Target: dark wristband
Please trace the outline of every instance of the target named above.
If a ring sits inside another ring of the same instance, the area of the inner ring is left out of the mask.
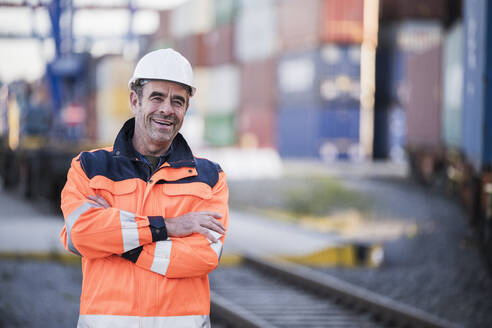
[[[128,251],[122,254],[121,256],[126,259],[134,263],[136,263],[141,252],[142,252],[143,248],[143,246],[140,246],[136,248]]]
[[[150,224],[150,228],[152,235],[152,241],[155,242],[163,240],[166,240],[168,237],[167,231],[164,219],[162,216],[150,216],[148,217]]]

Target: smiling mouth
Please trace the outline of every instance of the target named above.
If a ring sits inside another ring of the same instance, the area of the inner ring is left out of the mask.
[[[164,119],[157,119],[153,118],[152,121],[157,124],[164,127],[171,127],[173,125],[173,121]]]

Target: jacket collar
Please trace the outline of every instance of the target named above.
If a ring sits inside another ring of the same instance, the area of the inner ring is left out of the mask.
[[[172,168],[191,167],[196,167],[195,160],[191,150],[183,136],[179,132],[174,139],[171,146],[173,150],[169,155],[167,162]],[[132,141],[135,125],[135,119],[133,118],[127,120],[118,134],[113,147],[113,156],[125,156],[134,159],[138,159],[138,153],[133,146]]]

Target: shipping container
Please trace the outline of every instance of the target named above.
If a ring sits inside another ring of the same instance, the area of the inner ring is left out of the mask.
[[[490,18],[492,14],[492,7],[487,0],[470,0],[465,2],[464,11],[464,37],[465,52],[463,114],[463,125],[462,144],[463,150],[468,160],[473,166],[476,172],[480,172],[485,168],[490,166],[492,161],[492,84],[486,82],[492,80],[492,57],[490,53],[492,46],[492,22]]]
[[[212,104],[211,99],[211,68],[205,67],[198,67],[194,68],[194,83],[196,88],[196,92],[194,96],[190,100],[190,104],[195,108],[198,113],[202,114],[207,113],[210,109]]]
[[[277,115],[277,143],[280,154],[284,157],[320,157],[326,160],[337,160],[346,159],[355,160],[360,158],[359,133],[360,112],[359,108],[339,108],[335,109],[315,108],[311,108],[307,109],[303,108],[288,107],[280,110]]]
[[[446,34],[443,41],[442,79],[442,108],[441,115],[442,121],[441,125],[442,139],[446,147],[457,149],[461,147],[463,93],[463,59],[464,55],[463,42],[463,25],[460,20],[452,26]]]
[[[276,113],[273,107],[262,104],[258,104],[256,105],[245,105],[241,107],[238,120],[238,131],[239,141],[242,146],[251,147],[258,147],[263,148],[265,147],[276,148]]]
[[[236,126],[237,122],[237,118],[235,113],[226,113],[224,114],[206,114],[204,117],[204,139],[206,143],[210,146],[218,147],[225,146],[231,146],[237,143],[237,130]]]
[[[324,161],[345,160],[358,160],[361,156],[361,150],[359,144],[359,140],[360,112],[359,108],[338,108],[329,110],[323,109],[319,111],[318,133],[320,141],[319,155]]]
[[[321,24],[320,38],[323,42],[346,43],[362,43],[364,35],[364,0],[346,0],[342,1],[338,0],[323,0],[320,8],[321,16],[320,20]]]
[[[405,0],[380,0],[380,16],[382,21],[389,20],[416,19],[441,19],[445,16],[447,7],[449,6],[448,1],[444,0],[415,0],[411,1]]]
[[[203,42],[205,47],[205,59],[206,65],[210,65],[214,66],[218,65],[231,64],[235,61],[233,48],[234,44],[234,28],[232,24],[224,24],[220,26],[213,29],[209,32],[205,34],[203,38]]]
[[[437,46],[424,52],[409,55],[408,64],[408,76],[409,94],[408,105],[406,109],[407,123],[407,144],[409,148],[424,148],[432,149],[442,146],[441,137],[441,47]]]
[[[320,12],[321,0],[306,0],[302,1],[294,0],[284,0],[279,2],[278,7],[278,30],[280,43],[279,47],[281,51],[289,51],[316,48],[320,43]]]
[[[320,142],[316,127],[319,123],[319,114],[317,110],[312,109],[289,107],[291,108],[284,108],[277,113],[277,147],[281,157],[319,157],[319,152]]]
[[[276,68],[276,63],[272,58],[251,62],[245,62],[240,65],[241,77],[241,104],[256,105],[271,107],[275,105],[276,80],[276,76],[275,72]]]
[[[442,30],[440,23],[434,20],[428,21],[421,21],[410,20],[401,22],[389,24],[381,26],[379,36],[380,43],[377,50],[376,67],[376,98],[382,103],[396,101],[403,104],[405,108],[409,100],[408,71],[408,60],[410,55],[415,54],[420,54],[441,44]]]
[[[239,68],[235,65],[220,65],[222,66],[217,66],[210,69],[210,73],[211,83],[209,89],[209,97],[210,101],[209,110],[210,113],[230,113],[237,112],[239,108],[240,92],[240,81]]]
[[[215,13],[214,6],[214,0],[189,0],[172,10],[170,20],[170,26],[171,34],[173,37],[178,39],[192,34],[205,33],[211,30],[214,24],[214,17]]]
[[[278,35],[277,26],[277,13],[274,1],[243,1],[241,8],[238,13],[235,25],[235,31],[234,42],[235,56],[238,60],[243,62],[257,60],[271,57],[276,54],[277,48]]]
[[[214,18],[215,26],[228,25],[234,21],[236,17],[239,5],[238,0],[215,0],[214,14]]]
[[[186,57],[193,67],[206,65],[206,52],[207,50],[204,41],[204,34],[189,34],[191,35],[184,36],[176,40],[176,50]]]
[[[170,39],[172,38],[171,29],[171,19],[172,11],[170,10],[160,10],[159,12],[158,10],[159,20],[159,26],[157,30],[152,36],[153,40],[166,39]]]
[[[129,104],[129,98],[128,81],[133,73],[133,63],[118,56],[108,56],[101,59],[97,62],[95,71],[97,90],[95,94],[95,114],[97,121],[97,138],[101,145],[112,145],[115,136],[118,132],[123,124],[131,115]],[[92,115],[90,110],[88,114]]]
[[[374,126],[374,158],[380,159],[382,158],[389,159],[396,162],[400,162],[405,161],[406,157],[405,151],[406,139],[406,112],[401,105],[395,103],[386,106],[375,111]]]
[[[334,107],[342,105],[349,106],[358,106],[360,101],[360,47],[347,46],[330,44],[316,49],[293,52],[281,56],[278,62],[277,73],[277,100],[279,107],[294,106],[298,108],[327,106]]]

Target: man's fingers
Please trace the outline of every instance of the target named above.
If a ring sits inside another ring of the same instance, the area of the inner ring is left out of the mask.
[[[199,212],[196,212],[203,215],[211,216],[211,217],[219,219],[222,218],[222,215],[216,212],[208,211],[203,211]]]
[[[199,225],[203,227],[221,234],[222,236],[225,232],[225,229],[224,229],[211,220],[209,221],[203,222]]]
[[[221,234],[223,234],[225,233],[225,229],[222,224],[218,221],[214,219],[211,219],[211,220],[203,222],[200,224],[202,227],[206,227],[207,229],[215,231]]]
[[[202,227],[199,232],[199,233],[203,235],[212,242],[215,243],[218,241],[218,237],[216,238],[212,232],[208,229]]]

